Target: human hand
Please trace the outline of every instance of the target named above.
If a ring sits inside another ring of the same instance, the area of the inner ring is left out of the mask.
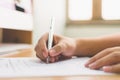
[[[67,59],[72,57],[73,56],[76,45],[75,40],[71,38],[65,37],[58,35],[54,35],[53,38],[53,46],[51,50],[49,51],[48,52],[47,45],[48,37],[48,33],[47,33],[43,35],[39,40],[35,48],[36,54],[36,56],[42,60],[42,61],[46,62],[46,58],[47,58],[49,54],[50,58],[50,62],[55,62],[61,60]]]
[[[108,48],[100,52],[91,58],[85,65],[87,67],[91,69],[98,69],[102,68],[103,71],[107,72],[120,73],[120,47],[111,47],[113,48]]]

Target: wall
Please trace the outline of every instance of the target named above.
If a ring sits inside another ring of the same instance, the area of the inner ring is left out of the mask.
[[[94,37],[108,34],[112,34],[115,33],[120,32],[120,25],[70,25],[66,27],[65,31],[65,35],[71,37]]]
[[[35,23],[34,28],[33,41],[34,45],[42,35],[43,34],[49,31],[50,20],[51,16],[54,16],[56,20],[55,23],[55,33],[58,34],[62,34],[64,33],[65,23],[66,19],[65,21],[65,0],[34,0],[34,25]]]

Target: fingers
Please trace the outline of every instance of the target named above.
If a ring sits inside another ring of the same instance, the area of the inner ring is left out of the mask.
[[[44,35],[40,38],[40,39],[36,47],[35,46],[36,55],[37,57],[44,61],[46,61],[46,59],[48,56],[49,54],[50,58],[50,62],[55,62],[60,60],[63,59],[69,58],[69,55],[70,57],[73,53],[75,49],[74,45],[75,45],[74,39],[73,41],[72,39],[57,35],[54,35],[53,44],[54,45],[52,49],[48,51],[47,47],[48,33]],[[62,59],[61,57],[60,59],[60,55],[63,55]]]
[[[36,54],[37,57],[44,61],[47,61],[45,60],[48,55],[47,45],[46,47],[47,38],[48,34],[46,32],[46,34],[42,36],[38,42],[38,43],[35,48]]]
[[[51,63],[59,61],[66,60],[71,58],[73,57],[64,56],[60,54],[61,55],[56,56],[51,58],[50,61]]]
[[[59,40],[59,44],[58,42],[50,51],[49,50],[50,56],[55,57],[53,56],[57,56],[61,54],[68,57],[73,56],[73,54],[75,50],[75,43],[73,39],[67,38],[68,39],[65,38],[61,40]]]
[[[112,53],[108,55],[103,57],[104,58],[99,59],[91,64],[90,63],[89,68],[94,69],[98,69],[104,67],[102,66],[106,66],[119,63],[120,61],[120,56],[116,56],[120,53]]]
[[[47,49],[43,46],[43,47],[37,45],[35,48],[36,54],[36,56],[42,60],[43,61],[47,61],[45,60],[46,58],[48,53]]]
[[[61,42],[59,43],[52,48],[49,52],[50,56],[54,57],[60,55],[63,51],[64,53],[65,45]]]
[[[51,51],[50,49],[49,53],[47,47],[48,33],[47,33],[43,35],[38,42],[38,43],[35,48],[36,54],[37,57],[41,59],[41,60],[46,62],[46,59],[50,53],[54,53],[52,54],[56,53],[58,53],[53,56],[50,55],[50,62],[54,62],[58,60],[57,56],[59,52],[63,52],[61,51],[62,49],[63,44],[62,46],[60,42],[59,44],[60,39],[59,41],[60,37],[56,35],[54,35],[54,45],[55,45]],[[54,51],[55,49],[55,53]],[[57,44],[57,45],[56,46],[56,44]]]
[[[103,71],[107,72],[120,73],[120,63],[118,64],[109,66],[105,66],[103,67]]]
[[[49,59],[50,63],[52,63],[56,61],[56,58],[54,57],[50,57],[50,61]]]
[[[102,51],[91,58],[85,65],[87,68],[89,65],[90,64],[105,56],[111,53],[113,51],[109,49],[106,49]]]
[[[85,66],[90,68],[93,69],[98,69],[103,67],[104,66],[112,65],[115,64],[120,63],[120,47],[116,47],[112,48],[109,48],[105,50],[102,51],[90,59],[85,65]]]

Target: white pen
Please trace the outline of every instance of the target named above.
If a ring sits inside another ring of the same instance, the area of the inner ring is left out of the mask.
[[[49,51],[52,47],[53,40],[53,36],[54,30],[53,29],[55,22],[55,20],[53,16],[51,19],[49,34],[48,37],[48,49]],[[47,60],[47,65],[49,63],[50,59],[49,52],[48,55],[46,62]]]

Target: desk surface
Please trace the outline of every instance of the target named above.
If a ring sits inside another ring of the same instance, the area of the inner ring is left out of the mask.
[[[105,76],[90,76],[86,75],[88,76],[71,76],[57,77],[31,77],[27,78],[29,77],[21,78],[0,78],[0,80],[120,80],[120,75],[115,75],[109,76],[111,75],[107,76],[109,75]],[[27,50],[23,51],[23,50],[19,52],[21,53],[16,53],[15,55],[15,52],[13,56],[13,54],[11,55],[12,54],[5,56],[1,56],[4,57],[17,57],[21,56],[19,57],[26,56],[30,57],[34,55],[35,53],[33,50],[33,49],[29,50],[25,51]]]
[[[115,76],[73,76],[59,77],[37,77],[23,78],[0,78],[0,80],[120,80],[120,75],[115,75],[117,76],[113,75]]]

